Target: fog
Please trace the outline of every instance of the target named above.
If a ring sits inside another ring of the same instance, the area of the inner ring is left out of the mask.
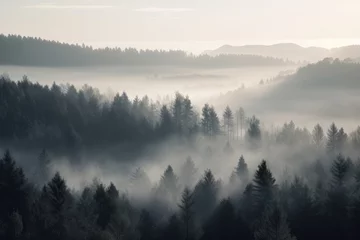
[[[40,68],[34,67],[0,66],[0,73],[5,73],[15,80],[20,80],[25,74],[33,82],[38,82],[44,85],[51,85],[54,81],[58,84],[64,84],[69,83],[79,88],[86,84],[99,89],[102,93],[114,95],[116,93],[126,91],[129,96],[133,98],[137,95],[140,97],[147,95],[154,100],[161,99],[167,96],[171,96],[177,91],[186,94],[195,102],[199,104],[205,102],[211,97],[243,86],[252,87],[258,84],[259,79],[269,78],[278,74],[278,72],[296,68],[291,66],[275,67],[252,67],[216,69],[206,69],[167,67],[115,67],[67,68]]]

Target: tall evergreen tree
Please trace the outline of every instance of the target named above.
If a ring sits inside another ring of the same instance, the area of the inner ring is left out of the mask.
[[[317,124],[314,128],[312,132],[312,136],[313,142],[317,148],[321,148],[323,144],[324,138],[324,133],[322,127],[321,128],[320,124]]]
[[[216,205],[217,199],[218,189],[217,184],[211,170],[206,170],[203,177],[198,183],[195,188],[194,193],[194,197],[195,205],[194,205],[197,215],[200,220],[204,220],[208,218],[210,216]]]
[[[67,224],[67,217],[69,217],[69,212],[72,206],[72,198],[69,190],[64,179],[60,176],[61,175],[57,172],[50,182],[43,188],[43,194],[46,200],[49,212],[52,217],[50,223],[50,230],[52,239],[61,240],[65,240],[68,236],[66,224]]]
[[[163,231],[162,239],[165,240],[171,239],[174,240],[180,240],[184,239],[184,235],[181,227],[182,225],[182,223],[175,213],[172,215],[171,215],[168,222]]]
[[[340,128],[338,132],[337,133],[336,140],[337,138],[337,147],[339,152],[342,152],[344,149],[345,145],[347,141],[347,134],[345,133],[343,128]]]
[[[228,140],[229,142],[233,134],[234,122],[234,117],[232,111],[229,106],[227,106],[224,111],[223,116],[224,130],[228,138]]]
[[[149,212],[145,210],[142,210],[140,216],[140,217],[137,228],[139,232],[140,236],[139,240],[154,240],[157,238],[155,221],[153,219]]]
[[[29,195],[27,191],[27,181],[23,172],[22,168],[18,167],[15,162],[9,151],[10,150],[6,150],[4,156],[0,160],[0,222],[5,224],[4,231],[0,233],[0,237],[3,237],[5,239],[15,239],[14,232],[11,226],[6,227],[6,223],[11,223],[11,216],[16,213],[21,221],[22,231],[26,231],[29,218]]]
[[[216,137],[220,132],[220,122],[216,112],[213,107],[210,107],[209,112],[210,125],[209,129],[210,135],[212,138]]]
[[[249,178],[249,174],[248,167],[243,156],[244,155],[241,155],[238,162],[237,166],[235,170],[235,172],[237,176],[243,183],[247,184]]]
[[[243,130],[245,127],[245,121],[246,117],[244,109],[241,107],[240,107],[239,111],[239,115],[240,131],[240,136],[242,140],[243,137]]]
[[[234,206],[229,199],[224,199],[215,210],[213,214],[210,218],[206,223],[204,227],[204,232],[201,240],[223,239],[228,240],[240,238],[243,237],[237,235],[238,229],[244,226],[237,226],[237,220]]]
[[[179,177],[180,182],[184,187],[188,187],[192,188],[195,183],[195,181],[197,173],[197,169],[195,168],[195,164],[190,156],[188,156],[186,160],[181,169]]]
[[[172,167],[169,165],[161,178],[159,187],[163,197],[168,198],[168,200],[175,201],[176,203],[179,188],[178,190],[178,178],[175,174]]]
[[[181,211],[180,216],[181,214],[181,219],[184,225],[185,229],[185,240],[189,240],[192,239],[191,236],[193,229],[193,219],[194,215],[193,206],[194,205],[193,194],[189,189],[190,188],[185,188],[182,194],[181,202],[179,205],[179,207]]]
[[[174,126],[171,114],[168,109],[166,105],[163,105],[160,112],[160,121],[159,130],[161,135],[164,136],[173,133],[174,127]]]
[[[267,166],[267,164],[265,160],[263,160],[256,171],[255,174],[253,181],[253,187],[254,201],[256,216],[261,216],[262,213],[269,207],[274,203],[275,197],[275,192],[276,188],[275,181],[276,181],[271,172]]]
[[[338,146],[337,144],[338,142],[338,137],[337,139],[338,133],[338,129],[335,124],[336,123],[332,123],[329,128],[327,134],[327,143],[326,145],[328,153],[333,154],[335,154],[337,150]]]
[[[291,235],[291,231],[288,225],[286,217],[284,212],[277,206],[276,206],[267,210],[263,215],[260,221],[260,227],[256,230],[254,234],[255,240],[296,240],[296,238]]]
[[[259,144],[261,140],[261,136],[260,123],[259,119],[257,119],[254,115],[253,117],[249,119],[249,127],[247,131],[247,139],[250,144],[254,147],[258,147]]]
[[[210,134],[210,124],[211,126],[210,119],[210,108],[208,104],[205,104],[203,108],[202,107],[202,112],[201,125],[202,131],[205,136],[209,136]]]

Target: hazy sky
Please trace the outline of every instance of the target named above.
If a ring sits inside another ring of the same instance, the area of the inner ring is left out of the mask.
[[[84,42],[95,46],[116,45],[122,47],[126,45],[144,48],[183,48],[187,50],[200,50],[217,47],[222,44],[267,44],[290,41],[305,45],[316,45],[328,47],[350,44],[360,43],[360,20],[359,16],[360,0],[55,0],[51,1],[31,0],[0,0],[0,32],[34,36],[68,42]]]

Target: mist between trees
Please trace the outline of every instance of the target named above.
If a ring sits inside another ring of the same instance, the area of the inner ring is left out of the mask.
[[[228,106],[220,113],[206,103],[199,112],[193,107],[189,98],[178,93],[169,103],[152,102],[147,96],[130,100],[124,92],[110,100],[88,85],[79,91],[70,85],[62,86],[54,84],[50,87],[29,82],[26,77],[17,83],[3,76],[0,81],[1,103],[0,107],[1,145],[7,149],[0,161],[0,239],[222,239],[359,239],[360,235],[360,163],[359,158],[360,128],[348,133],[334,123],[325,130],[317,124],[312,131],[298,127],[291,120],[276,131],[262,128],[260,120],[243,109],[232,109]]]

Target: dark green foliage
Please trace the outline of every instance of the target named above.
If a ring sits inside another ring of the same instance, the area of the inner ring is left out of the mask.
[[[271,172],[267,166],[267,164],[265,160],[263,160],[256,171],[255,174],[253,181],[253,194],[254,198],[255,214],[259,214],[256,216],[260,216],[266,209],[272,205],[275,199],[277,186],[275,184],[275,178],[273,177]]]
[[[234,207],[229,199],[226,199],[221,201],[219,205],[215,210],[213,214],[207,222],[204,227],[204,231],[203,235],[201,239],[204,240],[214,240],[221,239],[228,240],[237,238],[237,231],[244,226],[238,225],[237,219]]]
[[[140,216],[140,218],[138,223],[137,228],[139,232],[140,238],[138,239],[143,240],[151,240],[156,239],[157,235],[156,230],[156,226],[154,221],[149,212],[145,210],[142,210]]]
[[[196,66],[201,67],[231,67],[252,65],[261,66],[269,66],[284,65],[288,63],[283,60],[274,58],[251,55],[222,55],[215,57],[205,55],[195,56],[179,50],[166,51],[152,50],[139,50],[132,48],[121,49],[119,48],[111,48],[94,49],[90,46],[80,45],[73,45],[52,41],[44,40],[39,38],[25,37],[14,35],[0,35],[0,64],[5,65],[38,66],[54,67],[111,66],[174,66],[192,67]]]
[[[161,178],[159,186],[159,189],[161,197],[165,197],[165,198],[175,202],[177,201],[177,196],[179,188],[178,183],[178,178],[175,174],[172,167],[169,165]]]
[[[218,117],[217,114],[212,106],[211,107],[207,104],[206,103],[202,109],[201,128],[203,134],[206,136],[210,138],[213,138],[220,133],[220,122]]]
[[[335,124],[336,123],[332,123],[329,129],[328,128],[327,137],[327,145],[326,143],[327,151],[331,154],[335,154],[338,149],[338,138],[337,140],[338,133],[338,129]]]
[[[258,147],[260,143],[261,139],[261,133],[260,124],[260,120],[254,116],[248,120],[249,126],[248,130],[247,131],[247,138],[252,147]]]
[[[247,183],[249,179],[249,174],[248,167],[242,154],[239,159],[238,164],[235,170],[235,172],[239,180],[243,183],[247,184]]]
[[[110,197],[107,192],[105,188],[102,184],[101,184],[97,186],[96,191],[94,195],[95,205],[95,212],[97,216],[96,224],[103,230],[107,227],[110,222],[112,214],[113,214],[115,210],[115,206],[113,205]]]
[[[190,188],[185,188],[182,194],[181,202],[179,205],[180,211],[181,209],[180,215],[182,222],[184,225],[185,230],[184,237],[185,235],[185,240],[190,240],[194,230],[193,227],[193,220],[195,212],[194,212],[193,208],[194,202],[193,197],[193,193],[188,189]]]
[[[296,240],[296,237],[292,236],[290,228],[289,228],[285,214],[277,205],[265,211],[261,219],[259,228],[254,232],[255,240]]]
[[[321,148],[323,146],[324,142],[324,133],[322,127],[321,128],[320,124],[317,124],[314,128],[312,134],[313,143],[314,143],[317,148]]]
[[[197,169],[195,168],[195,164],[191,157],[189,156],[186,160],[180,171],[179,180],[182,185],[182,186],[191,188],[192,187],[193,187],[197,173]]]
[[[29,218],[29,197],[27,191],[27,181],[24,175],[22,168],[18,167],[15,162],[8,149],[0,160],[0,222],[4,224],[4,231],[0,232],[0,236],[5,237],[5,239],[15,239],[15,235],[21,235],[23,230],[26,230]],[[22,231],[17,231],[21,225]],[[11,224],[7,226],[6,222]]]
[[[182,227],[183,224],[182,223],[178,217],[174,214],[169,218],[168,222],[165,227],[163,231],[162,239],[165,240],[170,240],[168,239],[175,240],[180,240],[184,239],[184,233]]]
[[[194,192],[195,210],[199,219],[204,220],[208,218],[211,214],[214,208],[216,207],[218,190],[217,184],[211,170],[206,170],[203,177],[198,183],[195,188]]]

